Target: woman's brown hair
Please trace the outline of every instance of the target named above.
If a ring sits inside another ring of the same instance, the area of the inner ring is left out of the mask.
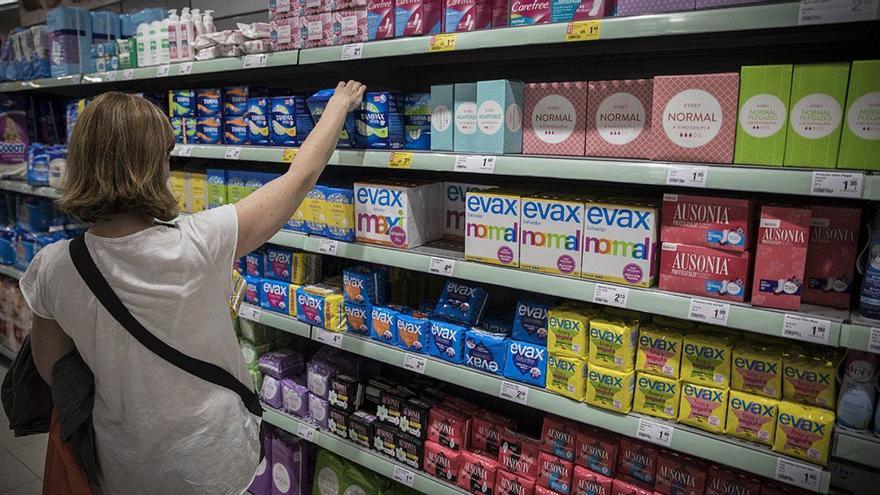
[[[79,117],[69,138],[67,165],[62,194],[57,204],[61,210],[86,222],[91,222],[115,213],[138,213],[167,222],[178,216],[177,203],[168,184],[168,160],[175,143],[173,131],[168,119],[157,106],[142,97],[118,92],[108,92],[97,97],[87,105]]]

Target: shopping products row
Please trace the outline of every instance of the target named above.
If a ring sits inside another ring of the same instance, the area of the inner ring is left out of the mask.
[[[0,192],[0,265],[10,265],[19,270],[26,270],[30,262],[40,249],[55,242],[75,237],[83,232],[86,226],[68,217],[55,209],[53,199],[30,195],[7,192]]]
[[[0,347],[7,349],[12,353],[18,353],[30,331],[33,314],[27,305],[19,288],[17,281],[8,277],[0,277]]]

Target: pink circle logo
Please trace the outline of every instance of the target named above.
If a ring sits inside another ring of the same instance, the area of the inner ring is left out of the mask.
[[[627,281],[631,283],[636,283],[641,281],[644,276],[642,268],[637,265],[633,263],[631,263],[624,266],[623,271],[623,278]]]
[[[569,255],[561,255],[557,260],[557,267],[560,271],[560,272],[568,274],[573,272],[575,268],[575,262],[573,258]]]
[[[507,246],[501,246],[497,251],[497,256],[498,260],[505,264],[510,264],[513,260],[513,252],[511,248]]]
[[[388,233],[390,239],[393,244],[400,247],[405,246],[407,241],[406,237],[406,233],[404,229],[399,226],[395,226],[390,229]]]

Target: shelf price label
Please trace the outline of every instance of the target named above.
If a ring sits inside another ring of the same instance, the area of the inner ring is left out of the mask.
[[[189,157],[192,155],[193,147],[192,145],[178,145],[178,156],[181,157]]]
[[[361,59],[363,54],[364,43],[354,43],[342,46],[341,60],[343,61]]]
[[[869,352],[876,353],[880,354],[880,328],[875,327],[871,327],[870,330],[869,340],[868,347]]]
[[[636,433],[636,437],[649,442],[667,447],[671,447],[672,437],[675,430],[673,426],[666,424],[649,420],[644,418],[640,418],[638,424]]]
[[[688,319],[696,321],[726,326],[727,324],[730,311],[730,304],[693,298],[691,297],[688,314]]]
[[[861,198],[864,180],[864,175],[860,173],[827,172],[819,171],[814,171],[812,175],[811,189],[810,194],[814,196],[837,197],[844,198],[857,199]]]
[[[804,316],[789,314],[785,314],[782,329],[782,336],[793,339],[820,344],[827,345],[831,331],[831,321]]]
[[[529,389],[522,385],[506,381],[502,381],[499,397],[504,399],[519,403],[524,405],[528,405],[528,401]]]
[[[225,151],[224,158],[230,160],[239,160],[242,149],[241,147],[227,147]]]
[[[322,238],[319,243],[318,253],[327,255],[336,256],[338,248],[338,241],[330,239]]]
[[[403,363],[403,367],[408,370],[416,372],[420,374],[424,374],[426,369],[427,363],[427,358],[423,356],[415,355],[417,354],[406,353],[404,359]]]
[[[178,67],[178,75],[189,75],[192,73],[193,63],[191,62],[182,62]]]
[[[170,65],[166,64],[165,65],[161,65],[157,67],[156,72],[156,77],[166,77],[169,75],[170,71]]]
[[[598,40],[600,37],[601,25],[601,21],[597,20],[586,20],[584,21],[579,21],[569,22],[566,28],[565,37],[565,42],[580,41],[589,41]]]
[[[261,313],[261,308],[248,304],[241,304],[239,308],[238,315],[243,318],[253,321],[258,322],[260,321]]]
[[[122,80],[132,80],[134,76],[134,70],[130,68],[122,71]]]
[[[819,491],[821,482],[821,469],[817,467],[805,464],[780,457],[777,460],[775,475],[776,480],[803,488],[815,492]]]
[[[392,152],[389,157],[388,164],[389,168],[405,169],[409,169],[412,167],[413,157],[413,153],[409,152]]]
[[[798,25],[868,21],[877,19],[879,0],[801,0],[799,10]]]
[[[614,306],[626,309],[628,300],[629,288],[601,284],[597,284],[594,291],[593,302],[599,304]]]
[[[266,67],[268,60],[268,54],[264,53],[254,54],[246,55],[243,59],[242,68],[245,69]]]
[[[415,480],[415,473],[409,470],[399,466],[395,465],[393,470],[392,477],[394,480],[405,485],[412,488]]]
[[[296,432],[297,436],[304,439],[309,442],[314,442],[315,432],[314,428],[304,423],[299,423]]]
[[[429,43],[429,52],[442,52],[455,50],[456,42],[456,33],[444,33],[431,36]]]
[[[293,161],[298,152],[298,148],[285,148],[282,153],[282,162],[288,163]]]
[[[666,185],[689,187],[705,188],[709,170],[707,166],[697,166],[675,165],[668,168],[667,174]]]
[[[431,257],[429,265],[429,273],[447,276],[452,276],[454,270],[455,260],[437,257]]]
[[[343,340],[344,334],[342,333],[329,331],[325,329],[321,328],[315,328],[316,333],[315,336],[315,340],[321,343],[337,348],[341,348]]]
[[[472,155],[457,155],[455,160],[454,171],[459,172],[479,173],[488,174],[493,174],[494,172],[496,161],[496,156]]]

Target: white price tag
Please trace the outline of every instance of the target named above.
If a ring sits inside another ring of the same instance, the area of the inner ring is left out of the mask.
[[[134,76],[134,70],[132,69],[124,69],[122,73],[122,80],[132,80]]]
[[[593,300],[594,303],[619,307],[626,308],[628,298],[629,288],[601,284],[597,284],[594,291]]]
[[[782,331],[782,336],[785,337],[820,344],[827,345],[829,340],[831,323],[830,321],[805,316],[789,314],[785,314]]]
[[[392,478],[396,481],[405,485],[409,487],[413,486],[415,479],[415,473],[407,469],[403,468],[399,466],[394,466]]]
[[[814,492],[819,491],[821,480],[821,468],[805,464],[780,457],[777,460],[775,475],[775,479],[779,481],[797,486]]]
[[[880,328],[875,327],[871,327],[870,330],[869,341],[868,348],[869,352],[876,353],[880,353]]]
[[[227,147],[225,151],[224,158],[231,160],[239,160],[242,149],[241,147]]]
[[[452,276],[454,270],[455,260],[436,257],[431,257],[429,265],[429,273],[447,276]]]
[[[178,155],[176,156],[183,157],[189,157],[192,155],[193,147],[192,145],[178,145]]]
[[[166,77],[169,75],[170,71],[170,65],[165,64],[167,65],[161,65],[157,67],[156,72],[156,77]]]
[[[481,173],[488,174],[493,174],[495,166],[496,158],[495,156],[472,155],[457,155],[455,160],[454,171],[459,172]]]
[[[192,73],[193,62],[184,62],[179,65],[178,70],[178,75],[188,75]]]
[[[97,74],[99,77],[99,82],[113,82],[115,79],[115,72],[111,71],[109,72],[104,72]]]
[[[260,321],[261,313],[261,308],[248,304],[241,304],[238,313],[240,317],[253,321],[258,322]]]
[[[666,184],[671,185],[689,187],[705,188],[709,171],[708,167],[704,166],[695,166],[680,165],[669,167],[667,174]]]
[[[529,389],[522,385],[506,381],[503,381],[500,391],[499,397],[525,405],[528,405],[528,399]]]
[[[693,298],[691,298],[689,307],[688,318],[692,320],[725,326],[727,325],[730,309],[730,304]]]
[[[638,423],[636,437],[649,442],[667,447],[671,447],[673,433],[675,431],[673,426],[641,418]]]
[[[343,333],[327,331],[326,329],[319,328],[315,328],[316,331],[315,340],[324,344],[337,348],[341,348],[344,334]]]
[[[860,173],[826,172],[822,171],[813,171],[810,195],[817,196],[836,197],[857,199],[861,198],[864,180],[864,175]]]
[[[268,54],[262,53],[260,54],[251,54],[244,57],[242,66],[244,69],[266,67],[268,59]]]
[[[296,435],[301,438],[305,439],[305,440],[310,442],[314,442],[315,430],[314,428],[303,423],[300,423],[297,428]]]
[[[800,5],[798,23],[800,25],[866,21],[877,19],[880,2],[876,0],[801,0]]]
[[[334,256],[337,254],[338,246],[338,241],[330,239],[322,238],[319,243],[319,248],[318,250],[320,254],[324,254]]]
[[[343,61],[361,59],[363,54],[364,43],[354,43],[353,44],[343,45],[341,59]]]
[[[427,363],[427,358],[423,356],[415,355],[417,354],[406,353],[404,358],[403,367],[406,369],[416,372],[420,374],[424,374],[426,369]]]

